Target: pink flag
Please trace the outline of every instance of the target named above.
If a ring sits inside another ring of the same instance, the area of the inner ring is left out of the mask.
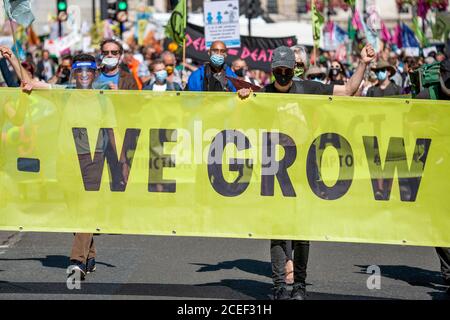
[[[352,24],[354,28],[354,29],[359,30],[364,30],[359,13],[357,9],[355,9],[354,15],[352,19]]]
[[[329,21],[328,21],[325,27],[325,32],[328,33],[330,39],[329,39],[330,41],[333,40],[334,23],[335,22]]]
[[[384,42],[391,43],[392,43],[393,39],[393,38],[390,33],[390,32],[383,21],[381,21],[381,38]]]
[[[417,5],[417,15],[423,19],[425,19],[429,10],[430,10],[430,5],[427,0],[418,0]]]
[[[392,43],[398,45],[396,46],[400,49],[403,47],[402,42],[402,30],[400,24],[397,24],[396,28],[395,26],[394,34],[392,38]]]

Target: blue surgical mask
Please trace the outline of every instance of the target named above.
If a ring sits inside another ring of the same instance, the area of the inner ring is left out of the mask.
[[[162,70],[155,73],[155,75],[156,81],[160,83],[164,83],[166,80],[168,76],[168,74],[166,70]]]
[[[210,58],[211,64],[215,67],[220,67],[224,64],[225,58],[223,55],[214,54],[210,56]]]
[[[387,70],[383,71],[378,71],[377,73],[377,77],[379,81],[383,81],[386,80],[387,76]]]

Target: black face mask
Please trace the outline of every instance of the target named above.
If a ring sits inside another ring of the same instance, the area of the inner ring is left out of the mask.
[[[288,85],[291,81],[293,77],[293,74],[290,75],[274,74],[276,81],[279,85],[284,86]]]
[[[331,71],[331,75],[334,79],[335,78],[339,75],[340,71],[339,69],[332,69]]]
[[[244,77],[244,73],[245,73],[243,68],[235,70],[235,74],[239,77]]]

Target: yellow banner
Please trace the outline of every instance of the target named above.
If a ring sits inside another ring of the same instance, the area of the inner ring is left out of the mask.
[[[0,230],[110,233],[340,241],[435,246],[450,246],[450,205],[447,198],[450,187],[450,103],[443,101],[325,97],[321,96],[258,94],[242,102],[232,93],[154,93],[150,92],[66,90],[35,91],[29,96],[15,89],[0,89],[0,123],[2,130],[0,153]]]

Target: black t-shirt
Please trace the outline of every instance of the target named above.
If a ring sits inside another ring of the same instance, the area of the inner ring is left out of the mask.
[[[333,95],[334,85],[323,84],[315,81],[305,80],[303,81],[294,81],[288,92],[281,92],[277,90],[274,83],[265,86],[260,92],[275,93],[305,94],[326,95]]]
[[[379,85],[373,86],[368,89],[367,93],[367,97],[387,97],[391,96],[400,95],[401,93],[401,89],[395,83],[391,82],[384,90],[381,89]]]

